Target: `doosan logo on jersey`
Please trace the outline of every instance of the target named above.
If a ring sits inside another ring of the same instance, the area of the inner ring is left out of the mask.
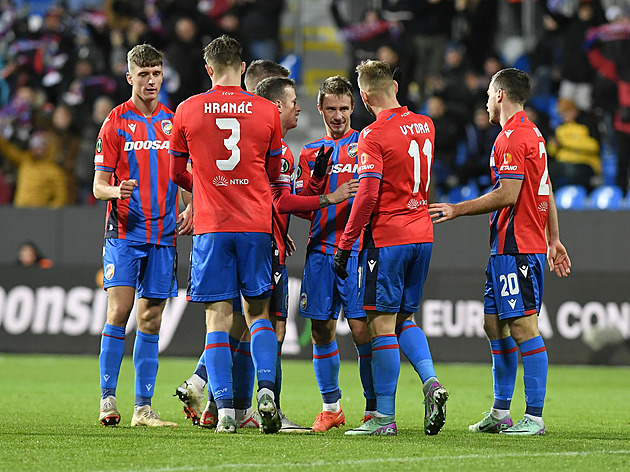
[[[353,164],[348,163],[344,165],[344,164],[339,163],[332,166],[331,167],[329,173],[355,173],[358,171],[358,167],[357,163]]]
[[[169,149],[170,142],[167,140],[163,141],[159,140],[155,140],[151,141],[147,140],[145,141],[129,141],[125,142],[124,147],[124,151],[139,150],[148,150],[152,149],[156,150],[161,149]]]

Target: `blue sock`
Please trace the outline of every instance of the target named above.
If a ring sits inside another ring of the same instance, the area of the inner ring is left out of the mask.
[[[376,411],[376,397],[374,391],[372,372],[372,350],[371,343],[367,342],[367,343],[355,346],[358,354],[359,373],[363,389],[363,393],[366,400],[366,404],[365,411]]]
[[[523,363],[525,396],[526,398],[526,414],[539,417],[542,417],[546,389],[548,366],[548,358],[545,345],[541,336],[539,335],[520,344],[521,355]]]
[[[125,328],[113,326],[106,323],[103,328],[101,342],[101,350],[99,358],[101,395],[103,399],[109,396],[115,396],[120,367],[124,355],[125,341]]]
[[[237,341],[237,345],[234,350],[232,361],[233,392],[234,398],[234,407],[238,409],[246,409],[252,406],[252,396],[254,385],[254,379],[255,375],[254,366],[250,349],[250,342],[241,341]],[[234,338],[230,338],[231,343]]]
[[[282,342],[278,341],[277,345],[278,345],[277,353],[276,370],[275,387],[274,391],[275,399],[276,408],[280,409],[280,398],[282,382],[282,368],[281,364]]]
[[[341,397],[338,380],[340,364],[340,360],[338,348],[336,340],[326,345],[313,345],[313,363],[316,378],[323,401],[323,403],[336,403]]]
[[[395,398],[396,390],[400,369],[400,355],[398,342],[395,334],[389,335],[382,335],[374,337],[371,341],[372,351],[372,371],[374,383],[374,389],[377,400],[377,413],[389,416],[395,414]]]
[[[493,408],[500,410],[509,410],[514,389],[516,378],[518,363],[518,348],[513,338],[510,336],[505,338],[497,340],[490,340],[493,368],[492,366],[494,393],[494,401]]]
[[[265,319],[258,319],[250,325],[251,341],[251,351],[259,388],[267,388],[273,391],[275,387],[277,352],[277,338],[270,321]]]
[[[207,370],[209,398],[211,391],[218,408],[234,408],[233,401],[232,360],[232,356],[229,341],[229,336],[227,332],[219,331],[216,331],[206,334],[206,344],[204,354],[206,368]]]
[[[406,320],[397,327],[396,332],[400,349],[412,365],[420,377],[423,383],[433,377],[437,377],[435,371],[427,339],[423,331],[412,321]]]
[[[207,372],[205,364],[204,353],[202,353],[199,359],[195,370],[194,373],[198,376],[206,383],[208,382],[207,376]]]
[[[147,334],[137,330],[134,346],[133,359],[135,370],[135,405],[140,406],[151,405],[151,399],[153,395],[158,368],[158,347],[159,335]]]

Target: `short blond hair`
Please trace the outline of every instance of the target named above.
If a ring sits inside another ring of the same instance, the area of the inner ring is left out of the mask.
[[[360,90],[369,94],[374,93],[395,94],[395,87],[394,82],[389,64],[383,61],[373,60],[365,60],[356,67],[356,71],[358,76],[358,82]]]

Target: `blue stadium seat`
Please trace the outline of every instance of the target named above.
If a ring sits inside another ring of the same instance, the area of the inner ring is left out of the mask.
[[[448,200],[451,203],[457,203],[466,200],[477,198],[479,195],[479,191],[476,185],[464,185],[455,187],[449,191]]]
[[[595,210],[618,210],[622,208],[624,204],[623,199],[623,192],[617,185],[601,185],[592,191],[589,197],[588,208]]]
[[[554,194],[556,203],[558,209],[567,210],[582,210],[586,208],[587,192],[585,187],[577,185],[567,185],[557,189]]]

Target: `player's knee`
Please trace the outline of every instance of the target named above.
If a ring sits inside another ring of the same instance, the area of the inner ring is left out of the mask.
[[[319,320],[312,320],[311,329],[311,335],[313,343],[319,345],[329,344],[334,341],[335,337],[335,330],[331,328],[329,321],[324,322]]]

